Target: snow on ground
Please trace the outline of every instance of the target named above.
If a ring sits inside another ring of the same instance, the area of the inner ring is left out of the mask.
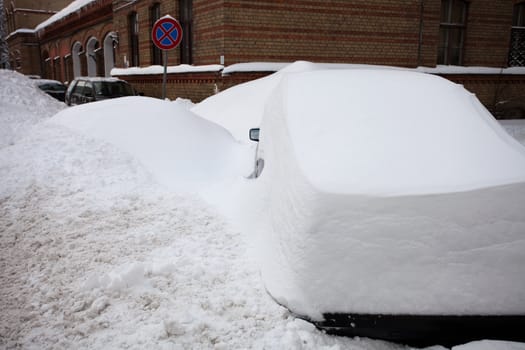
[[[0,136],[0,322],[0,348],[55,349],[329,349],[375,350],[407,348],[401,345],[366,339],[351,339],[325,335],[306,322],[296,319],[272,300],[264,290],[252,253],[255,248],[249,232],[242,233],[198,196],[173,190],[158,181],[155,169],[151,169],[131,150],[111,142],[115,137],[106,139],[46,119],[55,112],[54,106],[41,100],[48,97],[38,93],[20,94],[16,88],[26,85],[27,79],[18,76],[0,81],[0,121],[14,133],[3,132]],[[482,342],[469,344],[457,350],[488,349],[525,349],[525,344],[501,342]],[[127,132],[126,123],[114,124],[113,136]],[[92,115],[100,123],[105,124],[98,111]],[[9,118],[12,113],[17,113],[21,119]],[[40,113],[33,112],[32,106],[39,106]],[[137,138],[137,144],[143,143],[146,138]]]

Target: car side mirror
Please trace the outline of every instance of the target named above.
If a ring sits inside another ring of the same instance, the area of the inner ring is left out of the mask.
[[[259,138],[260,128],[253,128],[249,130],[249,137],[251,141],[255,141],[258,142],[259,140]]]

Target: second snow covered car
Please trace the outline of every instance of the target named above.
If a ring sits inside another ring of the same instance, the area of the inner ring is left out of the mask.
[[[75,79],[70,83],[66,92],[65,99],[66,104],[70,106],[85,103],[99,101],[107,99],[128,96],[132,96],[137,95],[130,84],[125,81],[115,78],[89,77],[80,77]]]
[[[352,69],[285,74],[267,103],[261,124],[259,151],[265,167],[257,172],[258,180],[267,185],[270,230],[265,237],[267,253],[262,269],[267,290],[279,302],[296,314],[331,332],[393,340],[419,345],[436,344],[452,345],[478,339],[525,340],[525,148],[507,134],[475,97],[461,86],[436,76],[399,70],[377,69]]]

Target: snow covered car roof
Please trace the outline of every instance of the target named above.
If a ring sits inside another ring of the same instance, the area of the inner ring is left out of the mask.
[[[327,192],[390,195],[453,192],[525,181],[525,150],[519,143],[507,134],[475,97],[461,86],[433,75],[393,70],[360,69],[362,70],[317,71],[286,75],[269,100],[261,131],[262,135],[269,129],[284,128],[301,171],[315,187]]]
[[[65,85],[61,82],[56,80],[46,79],[41,79],[37,78],[32,80],[36,85],[49,84],[54,84]]]
[[[120,81],[124,82],[126,81],[117,78],[111,77],[76,77],[75,80],[80,80],[94,82],[116,82]]]

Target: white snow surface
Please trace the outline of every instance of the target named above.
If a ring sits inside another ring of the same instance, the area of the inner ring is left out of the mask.
[[[14,31],[8,34],[5,39],[7,40],[13,36],[17,34],[34,34],[35,32],[35,30],[34,29],[24,28],[19,28]]]
[[[193,195],[170,190],[156,179],[155,168],[151,172],[133,150],[119,148],[127,144],[112,144],[101,139],[118,140],[128,133],[128,123],[112,119],[116,107],[106,103],[107,109],[97,110],[96,105],[68,109],[69,113],[78,112],[78,126],[72,121],[73,115],[64,113],[50,121],[47,116],[55,109],[54,104],[41,104],[39,98],[44,98],[27,78],[16,74],[2,81],[0,113],[3,125],[11,124],[9,130],[19,130],[13,125],[19,122],[26,132],[8,136],[10,142],[5,142],[6,133],[2,134],[0,153],[0,312],[0,348],[107,349],[354,349],[373,350],[402,349],[406,347],[381,341],[342,338],[324,335],[307,322],[292,317],[287,310],[277,305],[266,293],[251,252],[250,239],[227,222],[215,209]],[[228,139],[227,134],[202,121],[187,121],[192,118],[168,102],[141,100],[151,111],[136,110],[167,130],[174,129],[173,120],[155,115],[160,110],[173,112],[170,116],[191,126],[200,125],[211,135]],[[141,138],[129,133],[136,143],[155,152],[148,129]],[[88,110],[95,123],[105,125],[112,132],[86,128]],[[8,115],[26,109],[32,118],[5,120]],[[33,119],[31,103],[39,104],[41,115]],[[165,132],[158,135],[169,145],[171,136]],[[169,164],[172,155],[165,152],[160,155]],[[131,118],[130,131],[141,121]],[[33,89],[30,93],[18,93],[30,85]],[[119,106],[124,100],[113,100]]]
[[[222,70],[223,75],[239,72],[275,72],[280,70],[291,64],[288,62],[249,62],[247,63],[239,63],[230,65],[226,67]]]
[[[525,119],[520,119],[522,120],[504,120],[500,121],[500,123],[508,133],[512,136],[518,141],[523,144],[525,144]]]
[[[275,298],[298,314],[320,320],[323,313],[337,312],[375,314],[521,314],[525,312],[525,281],[522,277],[525,264],[525,148],[505,132],[474,96],[459,86],[437,76],[397,70],[321,70],[283,75],[280,84],[269,98],[263,114],[259,151],[266,163],[260,179],[266,189],[268,226],[263,244],[267,251],[261,260],[266,287]]]
[[[525,288],[521,267],[525,264],[524,245],[525,219],[522,213],[525,203],[525,148],[507,134],[472,94],[460,86],[438,77],[406,70],[383,67],[355,67],[338,71],[307,62],[298,62],[271,76],[232,88],[193,107],[194,112],[226,127],[239,139],[245,141],[250,127],[261,126],[260,152],[266,164],[252,200],[262,202],[259,215],[249,218],[261,238],[259,245],[267,250],[260,257],[266,286],[273,296],[299,314],[318,319],[323,312],[451,314],[485,313],[490,314],[524,312]]]
[[[83,8],[96,1],[97,0],[73,0],[69,5],[62,9],[46,20],[42,22],[35,27],[35,31],[39,31],[52,24],[56,22],[61,20],[71,14],[79,11]]]
[[[153,66],[143,67],[117,68],[113,68],[111,71],[112,76],[139,75],[163,74],[164,70],[164,67],[160,65],[151,65]],[[214,72],[221,71],[223,67],[222,65],[204,65],[196,66],[184,64],[174,66],[167,66],[167,73],[191,73]]]
[[[452,350],[490,350],[494,349],[501,350],[521,350],[525,349],[525,343],[508,342],[500,341],[482,340],[484,341],[479,341],[473,342],[466,344],[453,347]]]
[[[65,110],[55,116],[52,121],[78,131],[86,135],[106,141],[133,155],[145,165],[154,175],[157,181],[173,190],[194,193],[210,191],[210,187],[233,181],[250,173],[251,154],[238,145],[226,129],[193,114],[182,104],[146,97],[134,96],[81,105]],[[121,130],[117,134],[114,130]]]
[[[193,107],[191,110],[198,115],[209,120],[221,125],[231,132],[234,138],[242,142],[249,143],[249,129],[259,127],[262,119],[265,107],[272,93],[278,85],[282,76],[289,73],[309,71],[322,68],[318,65],[304,61],[298,61],[285,67],[278,72],[263,78],[234,86],[216,95],[211,96]]]
[[[358,70],[316,71],[299,74],[288,74],[269,100],[266,111],[275,119],[282,120],[299,165],[312,185],[326,192],[374,195],[399,195],[453,192],[525,181],[525,149],[507,134],[475,97],[461,86],[436,76],[402,71],[362,69]],[[278,110],[267,111],[275,106]]]
[[[199,153],[217,141],[217,149],[229,151],[238,146],[242,159],[245,148],[232,140],[227,132],[196,117],[183,108],[192,107],[188,101],[166,102],[140,98],[126,98],[72,108],[49,120],[63,106],[38,90],[24,76],[0,71],[0,121],[2,125],[0,139],[0,348],[53,349],[336,349],[368,350],[409,349],[405,346],[375,340],[329,336],[315,329],[311,324],[293,317],[268,296],[260,278],[256,258],[265,235],[257,237],[260,211],[267,204],[258,200],[262,183],[239,180],[236,168],[227,162],[223,171],[223,204],[239,199],[235,192],[245,190],[242,215],[255,229],[242,232],[217,209],[191,193],[196,183],[189,181],[190,191],[178,188],[176,181],[188,182],[189,175],[171,173],[165,177],[161,175],[183,160],[181,153],[173,149],[184,142],[172,140],[184,133],[176,128],[185,128],[191,138],[200,130],[207,144],[188,151],[196,158],[194,168],[185,163],[178,170],[183,173],[205,168],[198,162],[209,162],[211,155]],[[515,350],[524,348],[524,344],[482,340],[454,348],[458,350]],[[220,170],[215,162],[208,170]],[[236,177],[239,187],[230,183]],[[520,122],[513,127],[518,133]],[[436,345],[432,350],[445,349]]]
[[[31,130],[33,125],[52,116],[59,111],[67,106],[63,103],[56,100],[39,89],[35,87],[35,80],[28,79],[19,73],[8,70],[0,69],[0,148],[13,144]]]

